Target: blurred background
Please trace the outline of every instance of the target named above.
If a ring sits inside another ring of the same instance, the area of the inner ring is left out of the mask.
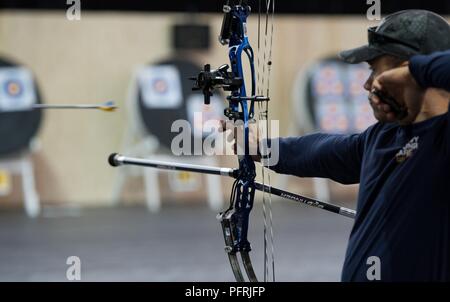
[[[234,281],[224,250],[221,229],[214,215],[226,206],[232,179],[127,167],[114,169],[107,164],[108,155],[117,151],[132,156],[234,167],[237,160],[232,156],[181,158],[170,153],[171,123],[178,118],[185,118],[195,127],[191,112],[202,111],[212,117],[221,116],[224,105],[222,95],[216,95],[215,110],[201,106],[202,96],[190,91],[188,77],[194,75],[208,62],[215,67],[228,63],[227,48],[217,42],[222,20],[222,1],[174,1],[158,4],[147,1],[82,1],[78,12],[76,1],[7,1],[0,3],[0,114],[0,281],[67,281],[68,257],[77,256],[81,261],[81,281]],[[378,20],[368,20],[366,13],[370,6],[363,1],[316,1],[312,3],[281,1],[276,2],[273,38],[270,119],[280,121],[280,136],[295,136],[316,131],[351,133],[362,131],[374,122],[362,85],[368,75],[367,65],[347,66],[335,59],[339,51],[365,44],[367,28],[377,24]],[[338,281],[352,220],[284,200],[273,198],[277,275],[279,281]],[[355,209],[357,186],[343,186],[324,179],[306,179],[272,175],[272,185]],[[257,273],[261,276],[263,263],[261,199],[259,195],[251,219],[250,236]],[[36,111],[29,108],[32,103],[59,104],[80,104],[101,103],[113,100],[119,108],[116,112],[61,110]],[[406,8],[427,8],[443,15],[450,13],[449,4],[444,2],[409,2],[407,7],[381,1],[382,15]],[[258,27],[257,9],[247,27],[251,41],[255,46]]]

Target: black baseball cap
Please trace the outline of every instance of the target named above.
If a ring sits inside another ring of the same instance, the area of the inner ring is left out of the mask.
[[[354,49],[344,51],[339,54],[340,58],[349,63],[358,63],[372,60],[379,56],[387,54],[403,59],[408,60],[411,56],[419,54],[429,54],[433,52],[446,50],[450,49],[450,26],[444,18],[437,14],[430,11],[424,10],[411,9],[397,12],[383,18],[379,26],[368,28],[368,44]]]

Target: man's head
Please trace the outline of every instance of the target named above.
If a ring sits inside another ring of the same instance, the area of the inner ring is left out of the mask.
[[[406,61],[414,55],[431,53],[450,49],[450,27],[447,21],[440,16],[432,12],[424,10],[404,10],[392,14],[385,17],[377,27],[372,27],[368,29],[368,44],[357,48],[341,52],[340,56],[345,62],[352,63],[368,62],[383,55],[389,55]]]
[[[366,83],[365,88],[370,91],[371,82],[373,78],[382,72],[399,66],[404,62],[408,61],[413,55],[426,54],[450,49],[450,26],[446,20],[440,16],[432,12],[425,10],[404,10],[392,14],[385,17],[378,26],[368,28],[368,44],[360,47],[344,51],[340,53],[340,58],[349,63],[355,63],[368,62],[371,66],[373,73]]]
[[[447,21],[440,16],[432,12],[424,10],[405,10],[386,16],[378,26],[369,28],[368,33],[368,44],[357,48],[341,52],[340,56],[345,62],[352,63],[368,62],[372,71],[364,86],[366,90],[371,91],[374,79],[383,72],[406,64],[412,56],[420,54],[429,54],[438,51],[446,50],[450,49],[450,26]],[[374,112],[377,119],[383,121],[379,113],[375,107]],[[409,111],[419,112],[420,108],[411,108],[411,106],[407,106]],[[413,119],[414,115],[408,118]],[[372,107],[376,106],[371,103]],[[398,104],[404,106],[406,104]]]

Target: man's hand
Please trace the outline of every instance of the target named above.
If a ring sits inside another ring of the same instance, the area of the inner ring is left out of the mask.
[[[237,125],[230,121],[221,120],[221,131],[224,132],[231,130],[227,137],[227,142],[233,143],[233,150],[236,155],[244,155],[244,129],[243,125]],[[249,122],[249,151],[254,161],[260,161],[261,157],[258,152],[259,140],[259,132],[257,124],[254,122]]]
[[[385,71],[376,77],[372,85],[372,88],[383,92],[394,98],[400,106],[405,106],[409,114],[398,122],[402,124],[408,124],[414,122],[421,109],[424,98],[425,90],[418,85],[410,73],[408,66],[401,66],[401,67]],[[375,113],[375,117],[382,122],[393,122],[398,120],[391,107],[387,104],[382,102],[379,97],[371,93],[370,100]]]

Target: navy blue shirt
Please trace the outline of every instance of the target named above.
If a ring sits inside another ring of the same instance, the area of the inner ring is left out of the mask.
[[[325,177],[344,184],[360,184],[357,206],[357,214],[350,236],[342,273],[342,281],[368,281],[367,272],[370,266],[367,262],[370,256],[380,257],[381,281],[450,281],[450,114],[447,113],[416,124],[404,126],[377,123],[361,134],[349,135],[315,134],[292,138],[280,138],[280,161],[272,169],[279,173],[295,175],[301,177]]]
[[[414,56],[410,59],[409,68],[411,73],[420,86],[425,87],[433,87],[445,89],[450,92],[450,50],[443,52],[437,52],[430,55],[420,55]]]

